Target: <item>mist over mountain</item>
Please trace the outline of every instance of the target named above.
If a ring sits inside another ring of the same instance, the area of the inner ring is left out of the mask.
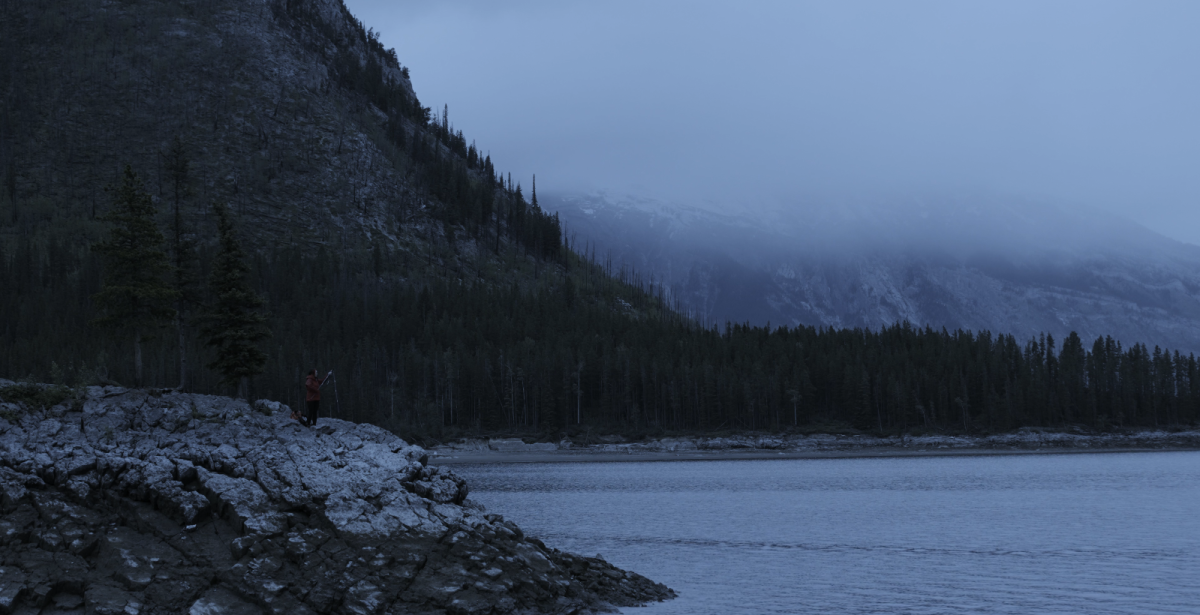
[[[465,0],[396,3],[383,0],[348,0],[349,7],[383,31],[382,39],[413,67],[413,85],[435,109],[448,102],[453,118],[523,179],[537,173],[540,189],[573,194],[599,190],[694,204],[704,199],[757,204],[785,195],[870,189],[900,194],[929,194],[928,190],[982,189],[1061,202],[1076,201],[1120,214],[1174,239],[1200,243],[1200,187],[1194,171],[1200,163],[1200,90],[1192,58],[1200,56],[1200,4],[1172,0],[1150,3],[1108,1],[965,3],[947,0],[901,3],[873,0],[828,3],[763,0],[753,3],[676,1],[587,3],[546,0],[494,3]]]
[[[547,195],[541,203],[558,212],[576,245],[665,286],[681,307],[706,322],[877,328],[903,321],[947,329],[989,330],[1027,337],[1047,332],[1060,340],[1073,330],[1089,341],[1108,334],[1127,345],[1138,342],[1190,351],[1200,350],[1200,247],[1175,241],[1107,212],[986,194],[953,194],[922,198],[861,198],[789,203],[753,216],[719,212],[715,207],[674,204],[648,199],[594,193],[589,195]]]

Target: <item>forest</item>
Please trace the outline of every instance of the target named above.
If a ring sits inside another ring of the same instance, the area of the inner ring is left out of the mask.
[[[301,373],[311,368],[335,370],[336,389],[326,393],[331,412],[344,418],[375,423],[415,439],[439,441],[469,435],[512,433],[552,439],[587,429],[639,436],[697,432],[858,430],[873,433],[992,433],[1028,426],[1084,426],[1096,429],[1169,426],[1194,423],[1200,410],[1200,379],[1195,358],[1137,344],[1125,347],[1109,338],[1087,343],[1073,335],[1059,343],[1049,337],[1026,340],[983,332],[932,330],[903,323],[877,331],[728,325],[706,328],[670,309],[654,291],[567,250],[562,262],[537,262],[542,271],[528,286],[491,281],[461,282],[432,274],[422,282],[380,282],[420,270],[432,271],[425,262],[376,252],[306,255],[301,249],[285,248],[253,255],[252,279],[268,303],[270,338],[262,347],[268,359],[252,393],[302,407]],[[51,242],[45,250],[25,241],[0,270],[0,284],[9,291],[0,300],[0,368],[4,373],[69,384],[130,379],[127,343],[92,328],[89,297],[101,287],[101,268],[94,257],[72,258],[69,247]],[[178,355],[173,336],[164,333],[147,343],[148,382],[156,386],[177,385]],[[205,352],[192,344],[195,391],[232,393],[202,368]],[[512,267],[534,266],[512,243],[503,256]]]

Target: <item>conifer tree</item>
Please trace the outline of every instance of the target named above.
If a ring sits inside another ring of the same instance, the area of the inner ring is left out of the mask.
[[[165,239],[156,224],[154,203],[130,165],[126,165],[122,184],[111,191],[114,196],[113,209],[102,218],[112,225],[110,238],[94,247],[104,258],[104,283],[102,289],[92,297],[102,314],[93,323],[132,333],[135,386],[142,386],[142,340],[147,330],[169,321],[174,315],[172,304],[177,295],[166,280],[170,267],[164,247]]]
[[[246,255],[237,239],[228,208],[223,203],[214,203],[214,210],[218,218],[220,251],[216,257],[209,283],[214,302],[203,317],[205,344],[216,349],[216,358],[206,366],[218,372],[223,383],[238,386],[238,397],[248,395],[248,380],[262,371],[268,356],[256,345],[271,336],[265,325],[266,316],[263,312],[264,300],[250,286],[248,279],[249,267],[246,262]]]
[[[178,340],[179,364],[180,373],[178,389],[182,391],[189,388],[187,349],[187,332],[192,308],[200,303],[200,281],[197,248],[185,220],[183,209],[184,203],[191,194],[189,175],[190,162],[181,140],[177,135],[171,148],[163,155],[173,190],[173,208],[170,232],[170,254],[173,271],[172,284],[177,294],[175,307],[176,311],[174,322]]]

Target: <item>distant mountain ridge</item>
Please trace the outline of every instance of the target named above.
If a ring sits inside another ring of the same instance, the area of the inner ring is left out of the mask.
[[[546,195],[541,203],[558,213],[578,246],[592,244],[598,255],[629,266],[669,288],[670,295],[698,318],[709,322],[878,328],[901,321],[947,329],[990,330],[1026,338],[1045,332],[1061,339],[1074,330],[1089,342],[1107,334],[1127,345],[1137,342],[1200,352],[1200,247],[1177,242],[1115,216],[993,196],[949,197],[938,200],[866,201],[779,209],[751,218],[652,200],[595,195]]]

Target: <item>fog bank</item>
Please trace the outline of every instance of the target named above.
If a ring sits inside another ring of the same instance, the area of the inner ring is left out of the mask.
[[[1058,202],[1088,204],[1116,211],[1176,239],[1200,243],[1200,82],[1195,77],[1195,58],[1200,57],[1200,4],[1185,2],[1022,1],[991,4],[951,2],[707,2],[685,1],[587,3],[532,0],[499,6],[477,1],[394,3],[377,0],[347,0],[348,7],[397,51],[425,105],[450,108],[450,120],[526,185],[536,172],[540,188],[562,191],[601,189],[714,205],[728,211],[760,211],[763,203],[789,203],[804,194],[932,194],[947,190],[989,190]]]

